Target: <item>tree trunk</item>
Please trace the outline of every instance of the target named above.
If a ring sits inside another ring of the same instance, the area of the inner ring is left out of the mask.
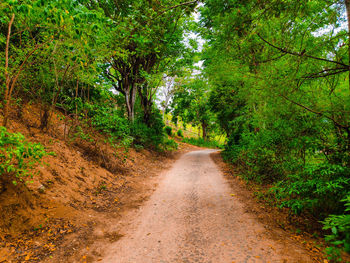
[[[8,72],[9,57],[8,56],[9,47],[11,32],[12,25],[14,21],[15,15],[16,14],[13,14],[10,21],[8,28],[8,32],[7,37],[5,51],[5,80],[6,78],[5,94],[3,104],[3,114],[4,112],[3,126],[6,127],[7,125],[8,118],[12,93],[14,89],[16,83],[22,71],[24,66],[27,62],[29,58],[33,55],[36,50],[48,43],[49,42],[44,42],[35,46],[25,57],[23,61],[16,71],[14,72],[16,72],[11,78]],[[51,43],[52,39],[50,39]]]
[[[13,21],[14,23],[15,14],[12,14],[12,16],[8,26],[8,31],[6,43],[5,54],[5,78],[6,84],[4,97],[3,106],[3,113],[4,117],[3,122],[3,126],[6,127],[7,125],[9,111],[9,107],[11,98],[10,93],[10,89],[11,79],[8,72],[9,56],[9,47],[11,32]]]
[[[131,87],[131,97],[130,95],[131,100],[130,104],[131,108],[130,117],[131,122],[133,123],[135,119],[135,110],[136,94],[136,89],[134,85],[134,83]]]
[[[153,105],[152,101],[146,100],[144,100],[143,103],[142,107],[143,109],[143,117],[144,121],[147,126],[150,126],[150,120],[152,112],[152,103]]]
[[[345,0],[345,4],[347,16],[348,33],[348,55],[349,59],[348,63],[349,67],[348,77],[349,85],[349,90],[350,88],[350,0]]]
[[[202,135],[204,140],[207,140],[207,124],[204,122],[202,122]]]
[[[143,112],[143,119],[145,124],[149,127],[150,127],[150,118],[151,118],[153,102],[151,97],[147,89],[149,87],[145,86],[143,87],[139,87],[138,90],[139,95]]]
[[[39,128],[43,131],[46,127],[47,128],[49,122],[50,116],[50,106],[49,106],[45,104],[43,106],[43,113],[39,115],[41,115],[40,122],[41,123]]]
[[[78,118],[78,108],[77,101],[78,95],[79,85],[79,81],[78,78],[76,82],[75,97],[75,119],[77,122]]]
[[[134,107],[135,109],[136,94],[136,90],[133,84],[124,89],[125,95],[125,100],[126,102],[128,119],[133,123],[135,118]],[[127,83],[123,83],[126,84],[127,86]]]

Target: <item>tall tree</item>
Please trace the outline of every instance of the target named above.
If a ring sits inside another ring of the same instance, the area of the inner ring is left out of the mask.
[[[208,130],[212,124],[214,117],[210,110],[209,99],[209,87],[207,82],[203,79],[198,77],[196,78],[189,79],[176,89],[172,103],[172,114],[175,121],[179,116],[184,123],[190,123],[194,125],[200,125],[202,129],[202,136],[205,141],[208,137]]]
[[[183,38],[183,29],[184,19],[189,16],[195,5],[196,1],[187,2],[171,1],[164,3],[160,5],[158,1],[134,1],[127,9],[122,18],[114,29],[115,41],[111,44],[117,53],[110,57],[107,61],[106,75],[113,84],[114,88],[125,96],[125,100],[127,112],[129,119],[133,122],[135,115],[135,105],[137,93],[141,95],[149,92],[142,90],[149,88],[149,84],[145,83],[147,79],[144,75],[156,73],[160,68],[161,61],[181,55],[181,51],[184,47],[182,42]],[[115,11],[109,10],[106,14],[120,13],[122,11]],[[146,100],[148,96],[143,96],[142,101]],[[113,8],[118,10],[118,5]],[[114,20],[114,15],[110,17]]]

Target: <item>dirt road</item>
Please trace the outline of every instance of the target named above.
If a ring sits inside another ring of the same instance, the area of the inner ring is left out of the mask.
[[[264,226],[255,220],[252,215],[244,212],[244,206],[238,200],[216,165],[210,158],[211,150],[202,150],[188,153],[184,155],[174,164],[173,168],[162,176],[157,189],[148,201],[138,211],[136,217],[129,222],[122,238],[107,249],[108,253],[102,262],[121,263],[188,263],[196,262],[201,263],[264,262],[313,262],[306,252],[300,245],[291,243],[282,245],[276,240],[269,239]]]

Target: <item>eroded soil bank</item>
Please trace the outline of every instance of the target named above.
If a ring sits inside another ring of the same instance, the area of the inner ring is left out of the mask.
[[[106,244],[112,243],[119,239],[122,234],[105,226],[118,225],[119,221],[127,211],[136,209],[150,196],[156,187],[159,173],[169,168],[181,152],[187,151],[188,146],[180,144],[179,153],[165,154],[144,150],[136,151],[132,148],[127,151],[122,148],[116,150],[105,142],[105,137],[91,130],[93,142],[65,136],[64,131],[68,129],[63,121],[54,114],[51,126],[47,131],[43,132],[38,129],[37,115],[40,111],[35,106],[27,105],[23,112],[23,119],[10,121],[9,132],[21,132],[29,141],[41,143],[48,151],[56,154],[44,158],[44,163],[35,169],[33,181],[25,187],[20,185],[15,186],[9,182],[0,188],[0,262],[91,262],[99,260],[103,253],[102,248],[92,249],[92,244],[99,242]]]

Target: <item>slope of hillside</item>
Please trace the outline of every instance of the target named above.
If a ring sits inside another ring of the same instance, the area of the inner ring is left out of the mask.
[[[28,105],[24,108],[22,118],[12,121],[9,126],[9,131],[22,133],[29,141],[41,143],[50,152],[55,154],[44,158],[44,163],[36,168],[33,172],[33,182],[26,186],[22,184],[14,185],[9,181],[3,183],[0,199],[0,262],[34,262],[38,261],[59,262],[71,262],[73,258],[85,260],[88,253],[96,259],[100,252],[96,251],[88,251],[89,244],[98,239],[105,239],[110,242],[117,240],[120,235],[116,232],[104,231],[104,226],[109,225],[118,220],[125,210],[137,207],[146,199],[154,185],[154,176],[172,163],[176,154],[162,154],[145,150],[136,151],[132,148],[128,150],[121,148],[115,149],[105,142],[105,138],[100,134],[90,130],[93,140],[84,140],[77,137],[67,136],[65,124],[59,119],[59,114],[55,114],[50,128],[45,132],[40,131],[36,122],[39,109],[35,106]],[[94,233],[95,229],[99,229],[99,234]]]

